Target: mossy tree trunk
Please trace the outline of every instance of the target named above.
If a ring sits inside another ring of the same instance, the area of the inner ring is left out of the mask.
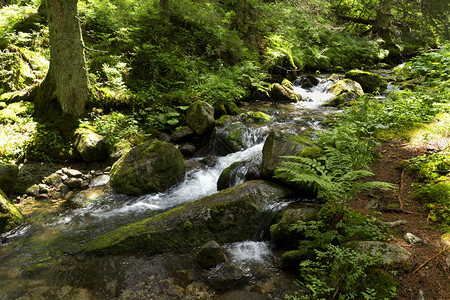
[[[77,7],[77,0],[46,0],[46,6],[49,23],[50,45],[50,65],[49,70],[45,79],[37,89],[31,95],[35,102],[37,114],[46,117],[56,117],[48,114],[60,113],[66,118],[75,119],[82,116],[85,112],[85,108],[89,97],[89,88],[86,64]]]

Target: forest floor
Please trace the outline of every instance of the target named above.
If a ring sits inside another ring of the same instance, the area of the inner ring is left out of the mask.
[[[429,211],[425,204],[413,198],[414,190],[412,184],[418,182],[416,176],[403,169],[402,161],[433,151],[426,144],[419,147],[413,147],[401,141],[396,140],[384,142],[380,148],[380,158],[376,160],[372,167],[375,176],[371,180],[383,181],[395,184],[397,188],[393,191],[373,191],[360,194],[355,200],[349,203],[350,207],[368,216],[373,216],[387,222],[404,220],[406,224],[395,227],[391,230],[392,242],[401,246],[413,254],[406,265],[394,267],[394,276],[399,285],[397,291],[397,299],[427,299],[450,299],[450,260],[449,251],[440,252],[450,245],[442,241],[443,232],[437,224],[432,224],[429,220]],[[426,241],[426,245],[410,245],[402,239],[407,232],[412,233]],[[369,207],[374,203],[378,204],[378,208]],[[420,298],[421,290],[425,298]],[[399,209],[403,205],[403,210]]]

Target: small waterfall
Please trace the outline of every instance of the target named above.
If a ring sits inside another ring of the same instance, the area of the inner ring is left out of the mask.
[[[294,92],[303,97],[301,98],[307,100],[305,101],[299,102],[299,106],[304,108],[314,110],[312,109],[317,109],[322,105],[336,96],[327,90],[334,84],[334,81],[326,79],[320,79],[319,84],[311,88],[305,89],[300,86],[294,86]]]

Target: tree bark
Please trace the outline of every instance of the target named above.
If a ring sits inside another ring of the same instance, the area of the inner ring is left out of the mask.
[[[31,96],[34,98],[36,107],[38,114],[48,116],[49,113],[55,113],[59,110],[63,116],[73,119],[79,118],[84,114],[89,95],[89,88],[87,71],[77,7],[77,0],[47,0],[46,5],[49,23],[50,45],[50,64],[48,72],[45,79]]]

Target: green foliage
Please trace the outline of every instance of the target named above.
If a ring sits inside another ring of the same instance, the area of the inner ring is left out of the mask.
[[[33,138],[27,146],[27,158],[34,160],[54,162],[55,161],[63,161],[68,159],[72,157],[75,153],[73,144],[62,136],[55,128],[52,128],[44,124],[36,124],[35,132]]]
[[[416,193],[415,198],[427,202],[427,206],[430,210],[430,220],[436,224],[439,224],[446,232],[450,231],[450,184],[447,180],[446,182],[440,182],[436,184],[427,184],[420,188]]]

